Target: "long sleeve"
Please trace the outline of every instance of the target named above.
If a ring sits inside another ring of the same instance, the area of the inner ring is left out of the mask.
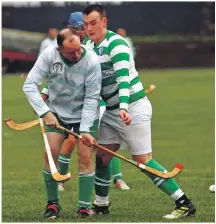
[[[99,105],[101,87],[101,83],[102,77],[100,65],[99,60],[98,61],[96,54],[94,60],[90,60],[96,62],[91,67],[88,74],[85,79],[85,95],[81,121],[80,128],[80,132],[90,132],[90,128],[93,124],[95,119],[96,119],[97,112]]]
[[[116,80],[119,90],[119,103],[120,101],[119,109],[123,109],[127,111],[128,109],[130,93],[129,89],[130,87],[129,73],[129,69],[130,63],[129,64],[130,56],[130,50],[125,40],[120,39],[116,39],[111,42],[109,46],[110,46],[110,52],[111,60],[113,64],[113,67],[115,72]]]
[[[36,113],[40,116],[41,116],[49,111],[49,107],[46,104],[42,98],[40,94],[39,87],[47,77],[49,71],[49,67],[48,62],[46,59],[46,52],[43,52],[38,58],[35,64],[29,73],[27,77],[23,86],[23,90],[28,99],[29,102],[33,108]]]

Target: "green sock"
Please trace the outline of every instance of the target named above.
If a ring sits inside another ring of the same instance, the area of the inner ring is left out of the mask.
[[[114,156],[113,155],[112,162],[112,175],[114,180],[116,180],[121,179],[122,175],[121,170],[121,163],[120,159]]]
[[[51,172],[47,171],[43,169],[44,180],[46,188],[47,197],[47,201],[58,202],[59,199],[58,184],[53,178]]]
[[[78,207],[80,208],[82,207],[86,208],[90,208],[91,204],[91,199],[93,192],[94,189],[95,173],[91,173],[93,174],[79,174],[79,203]]]
[[[156,176],[155,175],[150,173],[146,171],[142,171],[149,177],[150,177],[156,186],[168,195],[170,196],[178,190],[180,189],[176,182],[172,178],[168,179],[164,179]],[[159,171],[165,172],[163,171],[167,170],[156,161],[152,159],[153,160],[148,161],[145,165],[146,165]]]
[[[112,176],[113,164],[113,160],[114,159],[110,160],[109,164],[109,168],[110,176]]]
[[[58,163],[59,161],[60,174],[64,175],[68,173],[69,166],[70,162],[71,156],[70,156],[63,154],[59,154]]]
[[[108,192],[111,181],[111,171],[112,163],[109,163],[109,165],[101,164],[102,163],[98,164],[96,161],[96,166],[95,183],[95,191],[96,195],[101,196],[108,196]]]

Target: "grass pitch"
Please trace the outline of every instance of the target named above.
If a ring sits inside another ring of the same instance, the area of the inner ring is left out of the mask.
[[[196,217],[177,220],[177,222],[215,222],[215,195],[209,192],[208,188],[215,180],[214,109],[214,69],[183,69],[179,70],[140,70],[140,76],[145,87],[152,83],[156,85],[157,89],[149,98],[153,107],[152,134],[153,152],[154,158],[162,163],[168,170],[172,169],[175,163],[181,163],[186,167],[176,179],[180,186],[192,199],[197,208],[197,213]],[[46,201],[42,172],[43,160],[43,141],[39,126],[25,131],[11,131],[3,122],[2,133],[2,222],[47,222],[42,216]],[[156,222],[169,222],[160,218],[172,210],[174,204],[172,200],[154,186],[147,177],[129,164],[122,162],[122,170],[124,178],[131,188],[130,192],[115,189],[111,186],[110,196],[111,206],[111,215],[105,217],[103,216],[86,220],[78,220],[74,218],[78,199],[78,187],[77,156],[74,152],[70,168],[72,179],[65,184],[66,191],[61,194],[61,203],[62,209],[61,218],[54,222]],[[2,78],[2,110],[3,119],[9,117],[20,123],[36,119],[34,114],[22,90],[23,80],[18,76],[6,76]],[[122,155],[129,157],[129,153],[121,150]]]

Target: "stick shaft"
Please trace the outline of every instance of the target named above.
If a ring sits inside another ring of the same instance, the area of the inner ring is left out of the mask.
[[[54,174],[52,173],[56,173],[58,172],[56,167],[52,156],[51,151],[49,144],[48,139],[46,135],[45,129],[44,127],[43,120],[41,117],[39,120],[40,124],[43,137],[45,145],[46,153],[47,151],[48,160],[50,167],[51,173]]]
[[[103,146],[98,144],[99,143],[95,143],[94,146],[113,155],[133,165],[142,170],[145,170],[153,174],[154,174],[159,177],[166,179],[171,178],[177,175],[181,170],[177,168],[174,168],[173,171],[165,173],[162,172],[154,169],[143,164],[136,162],[121,155],[115,152],[114,152],[107,148]],[[58,127],[58,128],[65,131],[66,132],[78,138],[82,139],[82,136],[61,126]]]
[[[180,164],[177,164],[175,168],[170,172],[164,173],[159,171],[140,163],[136,162],[121,155],[108,149],[107,148],[96,143],[94,145],[98,148],[107,152],[131,164],[142,170],[145,170],[160,177],[167,179],[167,178],[171,178],[177,175],[183,168],[184,167]],[[25,130],[36,125],[40,123],[39,120],[35,120],[33,121],[27,122],[20,124],[15,123],[12,119],[5,119],[6,124],[10,127],[15,130]],[[64,181],[69,179],[71,175],[69,173],[65,175],[61,175],[57,172],[58,173],[53,174],[54,179],[58,181]],[[82,136],[65,128],[61,126],[58,127],[58,128],[76,137],[81,139],[83,137]],[[43,137],[45,133],[45,136],[46,140],[47,138],[45,131],[43,126],[43,128],[44,132]],[[51,157],[49,158],[52,158],[52,154]],[[44,142],[46,141],[45,139]],[[47,142],[48,144],[48,139]],[[51,155],[51,150],[50,153]]]
[[[117,153],[112,151],[105,147],[96,143],[93,145],[96,146],[96,147],[109,153],[112,154],[117,157],[121,159],[134,165],[136,165],[134,164],[137,163],[132,160],[128,159],[121,155]],[[65,128],[61,126],[58,127],[58,128],[74,136],[75,137],[82,139],[82,136],[76,133]]]
[[[51,172],[52,175],[55,180],[59,182],[64,182],[70,179],[71,175],[70,173],[64,174],[66,175],[61,175],[58,171],[54,162],[51,151],[48,140],[45,130],[43,120],[41,117],[39,120],[40,125],[44,140],[46,152],[47,152],[48,160]]]

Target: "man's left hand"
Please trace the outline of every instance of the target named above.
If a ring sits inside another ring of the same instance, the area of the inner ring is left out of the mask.
[[[87,146],[91,147],[92,145],[96,143],[96,141],[94,137],[89,133],[80,133],[80,134],[82,137],[82,143],[86,145]]]

